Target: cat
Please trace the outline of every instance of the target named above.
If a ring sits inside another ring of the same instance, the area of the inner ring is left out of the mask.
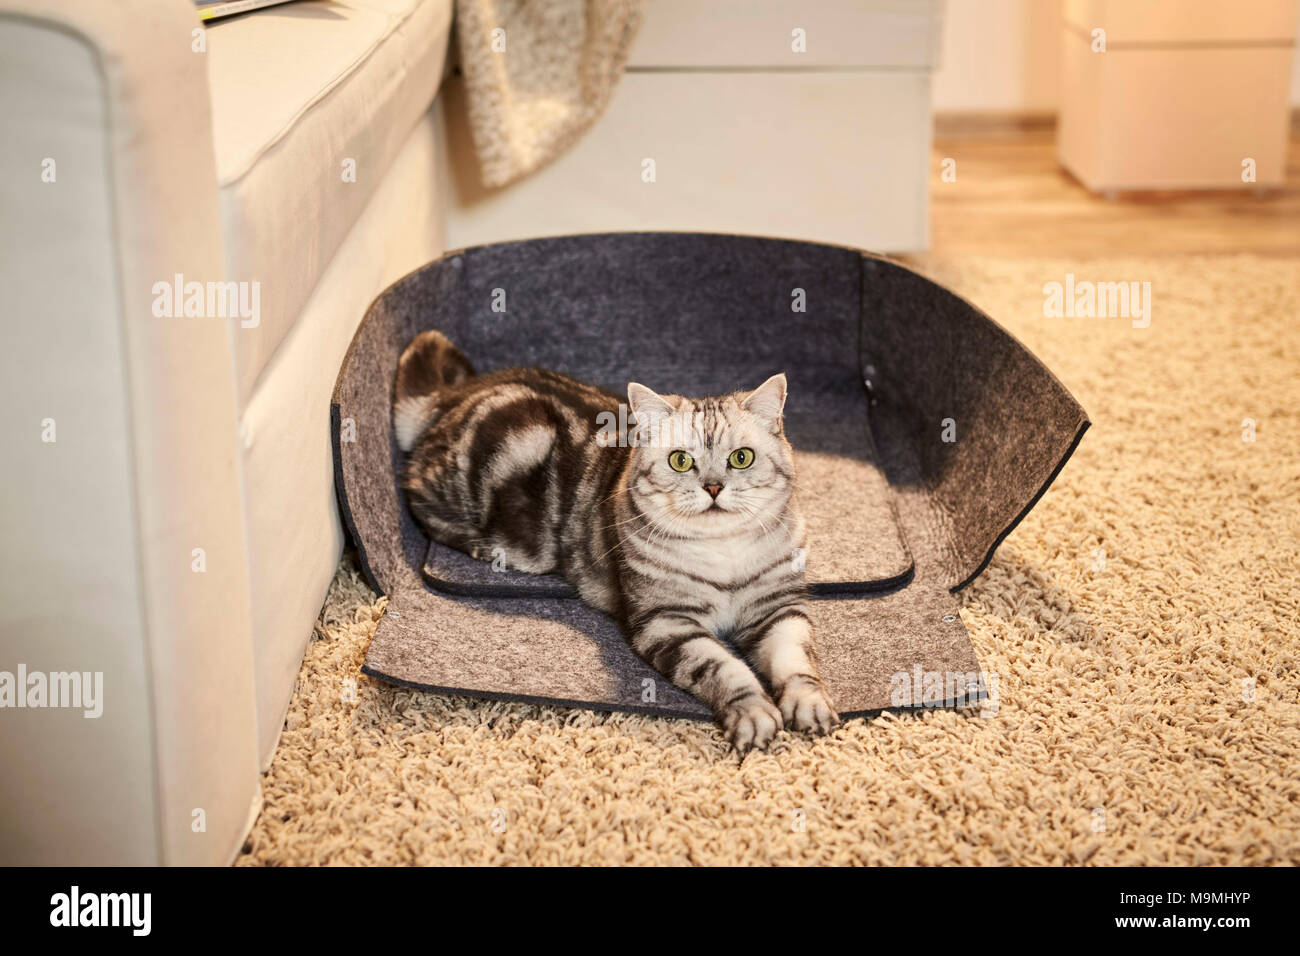
[[[547,370],[517,367],[477,376],[466,357],[440,332],[418,334],[401,355],[395,388],[394,430],[405,460],[400,481],[412,514],[430,538],[486,561],[504,552],[512,569],[562,575],[588,604],[614,617],[637,656],[709,707],[731,746],[741,754],[768,747],[781,727],[826,734],[840,721],[817,668],[803,560],[805,525],[796,506],[794,460],[782,426],[787,387],[784,374],[774,375],[751,392],[699,399],[659,394],[639,383],[628,384],[627,401],[637,428],[630,440],[611,433],[621,400],[615,394]]]

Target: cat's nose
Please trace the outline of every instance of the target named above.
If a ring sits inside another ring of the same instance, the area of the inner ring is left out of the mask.
[[[703,486],[713,499],[716,499],[723,488],[723,484],[707,484]]]

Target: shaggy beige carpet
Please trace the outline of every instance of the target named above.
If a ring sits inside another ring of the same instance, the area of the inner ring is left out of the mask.
[[[382,606],[346,558],[330,589],[265,787],[265,807],[239,861],[244,864],[726,864],[809,863],[958,864],[1300,864],[1300,708],[1297,704],[1297,598],[1300,567],[1300,276],[1293,262],[1245,257],[1145,261],[966,261],[934,273],[1018,334],[1080,398],[1095,423],[1055,485],[964,595],[963,617],[983,667],[998,679],[997,713],[933,712],[850,721],[826,740],[781,736],[772,751],[737,764],[709,724],[437,696],[381,685],[358,672]],[[1045,318],[1043,285],[1075,280],[1152,282],[1152,322],[1143,330],[1124,318]]]

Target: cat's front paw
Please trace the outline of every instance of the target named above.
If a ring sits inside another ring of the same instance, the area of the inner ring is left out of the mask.
[[[780,696],[779,707],[785,727],[797,731],[809,731],[819,734],[828,734],[840,721],[830,697],[821,681],[812,677],[796,676],[786,683]]]
[[[782,725],[782,715],[766,695],[760,692],[755,692],[726,706],[718,717],[718,721],[729,743],[742,758],[752,749],[766,749]]]

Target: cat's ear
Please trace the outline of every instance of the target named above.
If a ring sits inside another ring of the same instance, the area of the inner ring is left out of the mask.
[[[629,406],[639,425],[648,425],[654,421],[673,414],[676,409],[667,400],[646,386],[633,382],[628,385],[628,400]]]
[[[780,421],[787,395],[787,381],[784,373],[779,373],[771,377],[741,400],[741,407],[769,425],[774,426]]]

